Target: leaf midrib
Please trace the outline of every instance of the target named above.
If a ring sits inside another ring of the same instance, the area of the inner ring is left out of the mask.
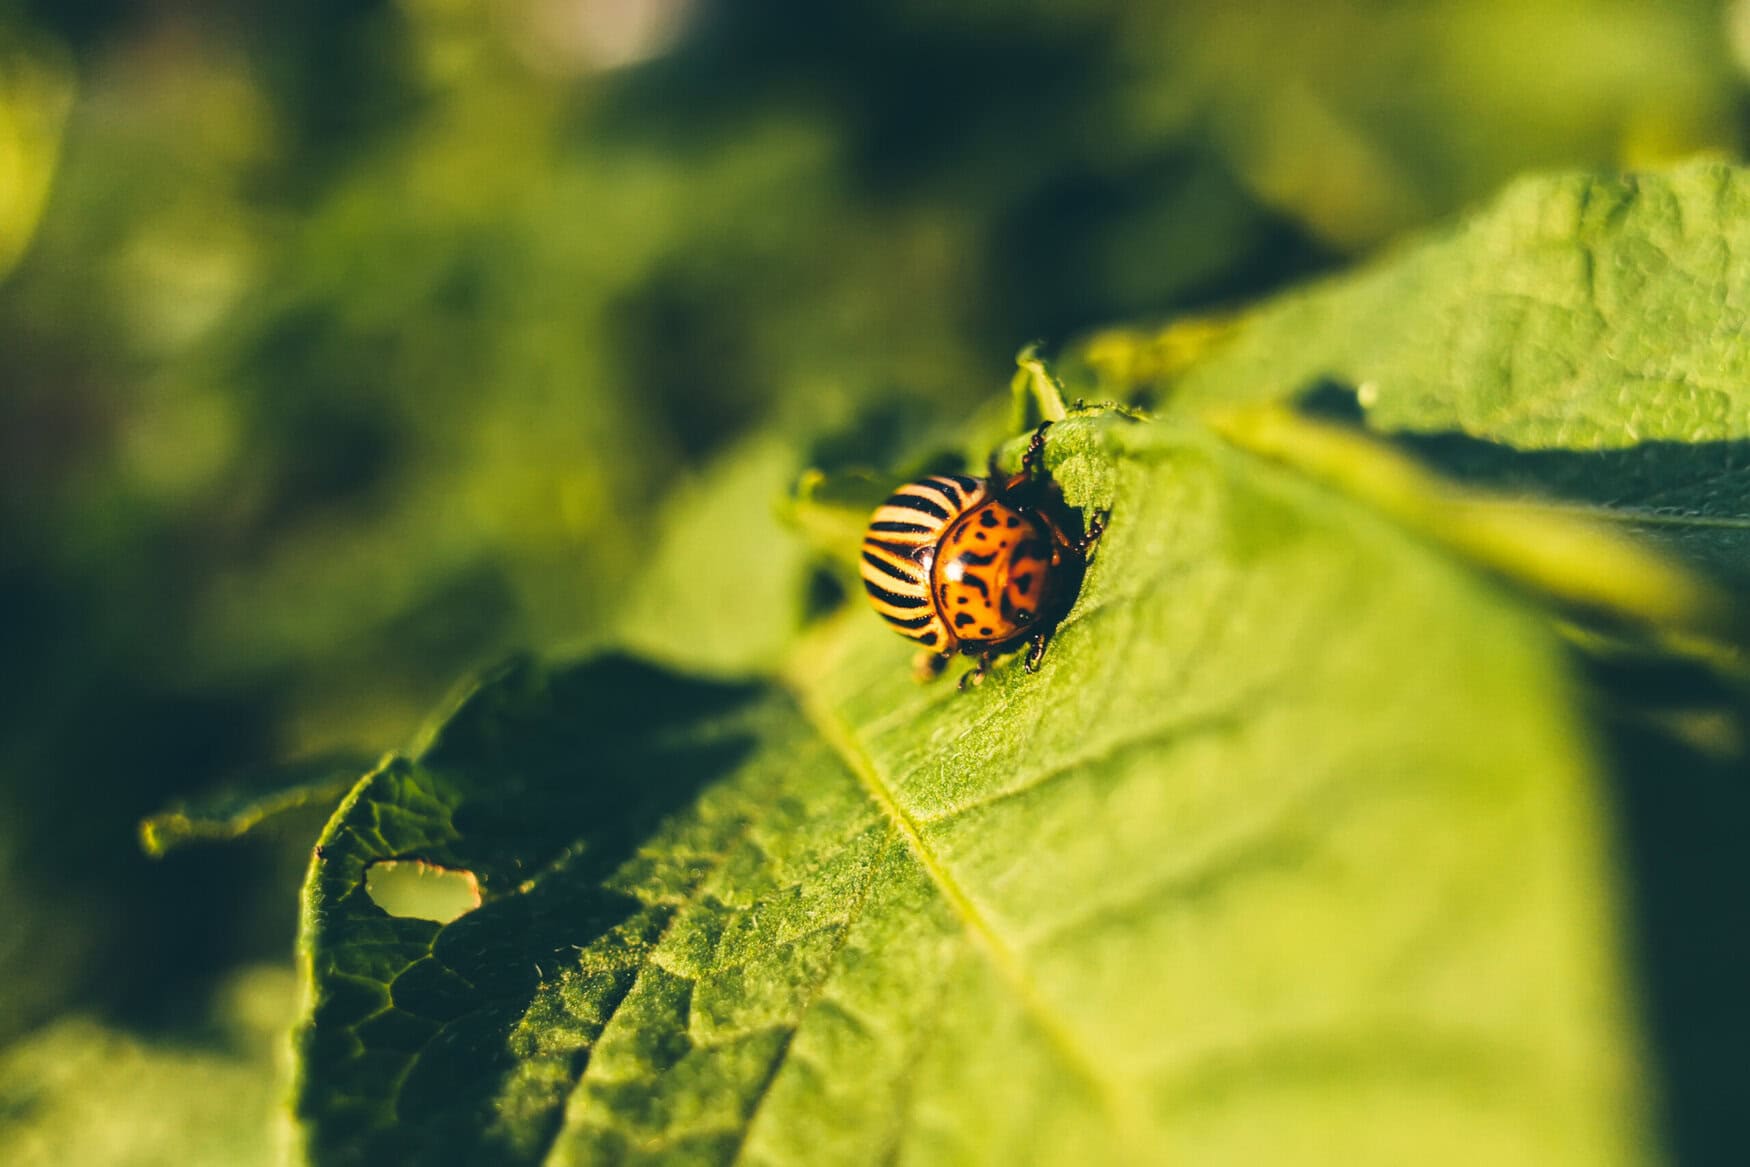
[[[1056,1013],[1025,970],[1016,950],[1005,940],[926,841],[916,820],[901,806],[893,790],[847,724],[812,688],[799,668],[790,667],[780,676],[809,725],[831,748],[898,833],[968,935],[1001,979],[1007,982],[1020,1005],[1065,1065],[1086,1082],[1110,1115],[1118,1132],[1128,1133],[1140,1129],[1139,1109],[1122,1085],[1101,1072],[1099,1060],[1067,1020]]]

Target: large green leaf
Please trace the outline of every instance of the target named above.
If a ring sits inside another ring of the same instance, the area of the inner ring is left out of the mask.
[[[1112,526],[1078,604],[1035,677],[1009,663],[969,695],[909,681],[903,644],[860,611],[828,624],[795,656],[782,685],[704,683],[615,657],[549,671],[522,665],[483,683],[414,758],[391,760],[360,783],[326,831],[306,889],[304,955],[312,1002],[300,1034],[299,1111],[315,1162],[1180,1162],[1624,1162],[1646,1150],[1644,1095],[1613,956],[1618,942],[1595,776],[1561,654],[1542,618],[1506,591],[1353,501],[1191,429],[1110,419],[1068,421],[1053,432],[1048,459],[1076,503],[1113,507]],[[485,902],[449,924],[387,914],[371,900],[365,874],[390,857],[473,872]]]
[[[1674,171],[1612,178],[1579,175],[1523,179],[1475,217],[1422,239],[1361,270],[1276,300],[1215,332],[1198,323],[1157,333],[1114,331],[1093,338],[1074,355],[1097,370],[1100,394],[1146,389],[1167,409],[1199,413],[1213,406],[1276,401],[1347,387],[1359,420],[1454,474],[1495,487],[1586,504],[1742,586],[1750,582],[1750,173],[1718,163],[1698,163]]]

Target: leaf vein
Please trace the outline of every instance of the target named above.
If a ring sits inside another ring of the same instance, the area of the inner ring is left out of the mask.
[[[1001,936],[950,871],[929,846],[914,819],[898,802],[892,789],[846,725],[795,677],[787,677],[802,713],[820,736],[829,744],[906,841],[911,852],[994,970],[1007,982],[1020,1005],[1067,1067],[1089,1084],[1123,1130],[1137,1130],[1136,1108],[1119,1086],[1100,1072],[1098,1059],[1085,1047],[1082,1037],[1054,1013],[1021,966],[1016,952]]]
[[[732,1162],[737,1165],[742,1161],[754,1123],[770,1094],[771,1089],[785,1065],[794,1047],[795,1037],[805,1017],[824,992],[834,966],[864,908],[878,872],[885,863],[898,828],[890,824],[890,828],[870,863],[833,947],[823,965],[824,972],[808,998],[797,1012],[796,1019],[746,1113]]]
[[[697,903],[710,879],[725,865],[735,850],[751,831],[753,824],[751,817],[743,815],[735,826],[728,841],[713,857],[708,867],[701,871],[681,903],[668,909],[672,913],[657,936],[644,951],[644,955],[636,966],[641,972],[645,966],[661,967],[654,955],[685,913],[685,909]],[[577,1068],[567,1092],[567,1110],[586,1076],[594,1048],[618,1015],[621,1008],[636,987],[639,977],[635,976],[628,981],[625,989],[606,1011],[594,1038],[584,1046],[584,1056]],[[540,1162],[550,1161],[552,1152],[568,1127],[568,1115],[562,1114],[539,1153]],[[655,905],[647,905],[648,910],[663,910]]]

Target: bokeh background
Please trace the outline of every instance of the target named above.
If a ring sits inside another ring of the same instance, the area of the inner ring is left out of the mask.
[[[145,859],[135,837],[140,816],[278,761],[400,744],[458,677],[511,649],[674,638],[640,597],[646,572],[695,568],[661,560],[669,516],[719,494],[740,508],[775,494],[822,442],[887,441],[961,418],[1000,391],[1017,348],[1106,323],[1221,309],[1336,267],[1463,207],[1528,168],[1648,166],[1706,151],[1739,158],[1750,135],[1750,3],[1745,0],[1224,0],[923,3],[881,0],[0,0],[0,880],[0,1044],[75,1012],[123,1032],[188,1033],[233,968],[288,961],[304,835]],[[758,666],[804,605],[781,549],[766,591],[720,601],[757,608],[751,634],[694,662],[728,671]]]

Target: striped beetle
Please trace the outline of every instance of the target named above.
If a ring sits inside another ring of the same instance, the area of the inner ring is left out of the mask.
[[[981,682],[995,656],[1030,641],[1025,670],[1036,671],[1053,630],[1077,598],[1089,553],[1104,531],[1107,512],[1093,514],[1082,537],[1072,538],[1068,531],[1080,524],[1043,468],[1043,443],[1049,421],[1035,431],[1017,474],[1001,477],[993,464],[987,479],[945,473],[903,485],[874,511],[862,542],[861,575],[872,606],[894,629],[925,646],[916,670],[923,680],[938,675],[957,652],[978,656],[978,664],[961,678],[961,688]]]

